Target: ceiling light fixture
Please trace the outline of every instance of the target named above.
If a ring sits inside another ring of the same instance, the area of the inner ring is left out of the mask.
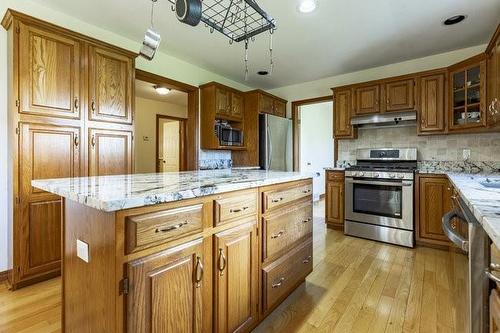
[[[162,95],[166,95],[170,92],[170,88],[169,90],[168,88],[157,85],[155,85],[154,88],[157,94]]]
[[[298,10],[302,13],[309,13],[313,12],[316,8],[317,7],[317,3],[316,0],[302,0],[299,5],[298,8]]]
[[[468,16],[464,15],[456,15],[451,17],[450,17],[446,19],[443,23],[445,25],[450,26],[448,25],[453,25],[461,22]]]

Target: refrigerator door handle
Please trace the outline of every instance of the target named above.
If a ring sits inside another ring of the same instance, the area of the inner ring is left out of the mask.
[[[269,147],[268,152],[269,157],[268,158],[268,163],[267,170],[270,170],[271,166],[272,157],[273,151],[272,141],[271,132],[269,128],[269,124],[267,125],[268,139],[268,143]]]

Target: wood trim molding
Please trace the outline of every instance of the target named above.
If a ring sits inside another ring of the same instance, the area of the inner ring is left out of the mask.
[[[156,129],[155,150],[155,160],[156,172],[160,172],[160,169],[158,161],[159,149],[159,125],[160,119],[167,119],[177,121],[179,121],[180,130],[179,139],[180,139],[179,144],[180,145],[179,150],[179,171],[186,171],[186,161],[187,159],[185,146],[186,136],[186,119],[178,117],[156,114],[156,124],[155,131]]]
[[[295,101],[292,102],[291,107],[292,115],[293,149],[293,171],[300,171],[300,115],[299,110],[300,106],[315,104],[334,100],[332,95],[327,95],[329,96],[324,96]],[[335,149],[338,147],[337,140],[334,139],[334,143]],[[333,158],[336,160],[336,157]]]
[[[5,270],[7,271],[0,272],[0,282],[1,282],[5,281],[9,279],[9,275],[11,274],[11,270]]]
[[[495,47],[495,43],[497,39],[500,35],[500,24],[498,24],[496,30],[491,38],[489,43],[487,47],[485,52],[487,53],[491,52],[491,50]]]
[[[184,158],[180,160],[183,161],[183,171],[196,170],[198,169],[199,132],[198,129],[200,119],[199,109],[200,105],[199,98],[199,91],[198,87],[194,86],[171,79],[152,73],[137,69],[135,71],[135,79],[148,82],[154,84],[160,84],[172,89],[178,90],[188,94],[187,119],[182,119],[184,122],[184,134],[183,136],[184,144],[183,148]]]

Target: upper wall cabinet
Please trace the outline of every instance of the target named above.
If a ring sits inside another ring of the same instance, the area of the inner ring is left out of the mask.
[[[287,101],[267,93],[261,90],[255,90],[257,91],[250,92],[250,94],[254,92],[258,95],[258,113],[269,114],[282,117],[286,117],[286,107]]]
[[[378,113],[380,110],[380,84],[373,84],[371,85],[367,85],[356,87],[354,90],[355,101],[354,110],[354,115],[362,115]]]
[[[40,28],[19,23],[19,67],[19,101],[18,105],[20,113],[67,118],[80,118],[80,70],[81,46],[79,41],[63,35],[53,33]]]
[[[415,81],[413,78],[409,79],[401,80],[397,81],[389,82],[384,85],[385,105],[384,109],[386,112],[397,111],[410,110],[414,109],[415,103],[414,91]]]
[[[351,126],[352,98],[352,89],[349,88],[345,89],[334,89],[334,138],[354,138],[356,135],[356,130]]]
[[[500,127],[500,24],[487,48],[487,120],[488,127]]]
[[[419,111],[419,123],[417,128],[419,134],[428,134],[444,132],[446,128],[446,107],[447,103],[446,98],[446,91],[447,73],[444,69],[438,72],[425,74],[418,78],[418,91],[420,103]]]
[[[131,58],[106,49],[102,47],[89,46],[89,104],[90,108],[89,119],[91,120],[132,124],[132,97],[134,77],[134,62]]]

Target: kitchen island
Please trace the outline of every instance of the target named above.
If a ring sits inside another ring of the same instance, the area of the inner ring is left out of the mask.
[[[295,289],[312,270],[312,175],[296,173],[253,170],[223,170],[42,180],[32,181],[33,186],[64,197],[63,257],[63,331],[68,332],[244,332],[251,330]]]

